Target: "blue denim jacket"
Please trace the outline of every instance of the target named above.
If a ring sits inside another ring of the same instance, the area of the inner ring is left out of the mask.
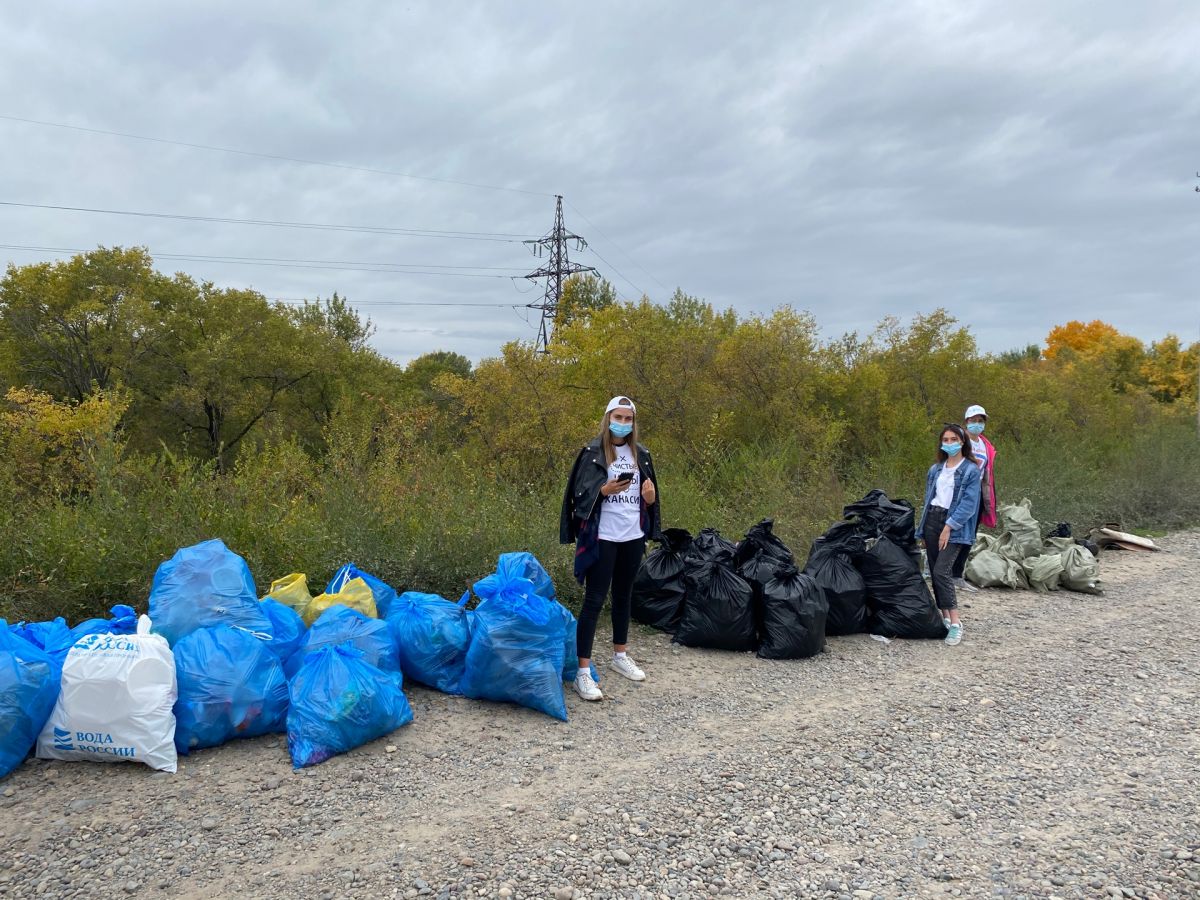
[[[981,491],[981,478],[979,466],[965,459],[955,470],[953,496],[946,520],[951,529],[950,542],[960,544],[973,544],[976,536],[976,517],[979,510]],[[918,539],[923,537],[926,518],[935,495],[937,479],[945,464],[938,461],[929,469],[923,509],[917,532]]]

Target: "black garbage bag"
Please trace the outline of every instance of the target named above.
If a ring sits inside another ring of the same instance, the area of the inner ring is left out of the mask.
[[[856,562],[866,586],[868,603],[873,611],[867,626],[871,633],[889,637],[941,639],[948,634],[933,598],[912,557],[885,536],[875,541]]]
[[[764,554],[777,562],[794,564],[795,560],[791,551],[782,540],[773,533],[773,519],[767,518],[748,529],[742,542],[738,544],[735,553],[739,567],[745,562],[760,554]]]
[[[865,551],[865,539],[873,535],[865,531],[863,526],[855,521],[842,521],[831,526],[824,535],[815,540],[810,550],[809,561],[818,553],[837,552],[849,557],[854,557]]]
[[[794,565],[784,565],[764,587],[762,597],[759,657],[769,659],[799,659],[816,655],[823,649],[825,641],[826,621],[829,605],[822,589],[811,576],[802,574]]]
[[[834,549],[822,549],[815,546],[803,571],[822,589],[828,608],[824,633],[831,636],[855,634],[865,631],[867,614],[866,601],[866,586],[862,576],[854,566],[848,553]]]
[[[658,547],[646,556],[635,578],[632,590],[632,616],[637,622],[669,632],[674,632],[679,624],[686,592],[684,577],[686,565],[685,559],[693,539],[686,529],[671,528],[663,531]]]
[[[695,536],[689,549],[686,554],[689,566],[700,566],[708,562],[719,560],[730,566],[734,563],[735,545],[720,535],[719,531],[713,528],[704,528]]]
[[[857,519],[862,529],[868,534],[874,536],[886,536],[894,543],[902,547],[907,547],[915,543],[915,512],[912,504],[905,500],[892,500],[881,489],[874,489],[858,501],[845,507],[842,514],[848,519]]]
[[[696,566],[689,565],[685,576],[687,594],[681,619],[673,641],[686,646],[739,651],[755,650],[757,643],[753,590],[750,584],[720,560]]]

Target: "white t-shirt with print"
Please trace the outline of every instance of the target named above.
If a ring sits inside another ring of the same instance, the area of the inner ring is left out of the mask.
[[[634,476],[625,490],[602,498],[598,538],[602,541],[623,542],[639,539],[644,536],[641,524],[641,478],[632,449],[627,445],[616,446],[617,457],[609,468],[609,480],[625,472],[632,472]]]
[[[988,456],[986,446],[981,437],[971,437],[971,444],[973,453],[977,464],[981,471],[981,475],[986,476],[986,471],[988,463]]]

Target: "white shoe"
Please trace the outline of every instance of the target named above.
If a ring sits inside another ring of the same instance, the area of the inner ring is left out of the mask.
[[[583,699],[587,701],[599,701],[603,699],[603,694],[591,676],[590,671],[582,670],[577,674],[574,684],[574,688],[577,694]]]
[[[952,624],[950,619],[947,617],[943,617],[942,620],[944,625],[948,630]]]
[[[628,679],[637,682],[645,681],[645,672],[639,668],[631,657],[627,655],[623,657],[616,657],[615,655],[610,664],[611,668]]]
[[[977,593],[979,589],[962,578],[956,578],[954,581],[954,585],[957,589],[962,590],[968,593]]]

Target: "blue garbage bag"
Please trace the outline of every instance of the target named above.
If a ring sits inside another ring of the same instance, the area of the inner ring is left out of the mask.
[[[286,662],[300,647],[307,629],[300,614],[292,608],[269,598],[261,600],[261,605],[271,624],[272,636],[267,645],[282,663]]]
[[[178,641],[173,649],[177,675],[178,697],[174,709],[176,719],[175,742],[178,752],[186,755],[192,750],[217,746],[235,738],[246,738],[286,730],[289,695],[287,681],[280,662],[267,642],[240,628],[227,625],[216,625],[195,630]]]
[[[380,618],[386,617],[387,611],[398,595],[395,589],[375,576],[358,568],[354,563],[347,563],[338,570],[328,584],[325,593],[330,594],[339,593],[347,582],[354,578],[362,578],[370,588],[374,597],[377,611]]]
[[[159,566],[153,579],[149,600],[149,612],[154,632],[163,635],[171,645],[189,633],[199,628],[220,624],[236,625],[270,637],[271,622],[259,604],[254,582],[247,564],[241,557],[229,550],[221,540],[213,539],[177,551],[172,558]]]
[[[0,618],[0,778],[5,777],[22,763],[36,742],[57,701],[59,689],[61,670],[44,650],[12,632],[4,620]]]
[[[52,620],[32,623],[21,622],[9,626],[9,631],[47,653],[55,665],[56,669],[61,672],[67,654],[75,639],[65,619],[60,616]]]
[[[556,600],[556,594],[552,579],[533,554],[526,552],[513,552],[500,555],[495,575],[484,579],[475,586],[475,593],[482,599],[486,599],[498,586],[516,579],[525,579],[529,581],[538,595],[548,600]]]
[[[82,621],[71,629],[75,641],[90,634],[111,634],[130,635],[136,633],[138,616],[134,608],[124,604],[118,604],[110,608],[110,614],[108,618],[97,617]]]
[[[92,634],[135,634],[137,624],[137,614],[133,607],[122,604],[111,606],[109,618],[93,618],[82,621],[72,628],[68,627],[65,619],[61,617],[49,621],[30,623],[23,622],[10,626],[10,630],[46,652],[60,671],[72,646],[80,639]]]
[[[386,621],[368,617],[356,610],[340,604],[327,608],[305,634],[297,651],[285,662],[284,670],[290,680],[302,665],[306,656],[322,647],[348,642],[363,653],[366,663],[390,672],[400,672],[395,642]]]
[[[453,603],[438,595],[415,592],[404,592],[391,604],[386,620],[396,644],[400,668],[405,677],[447,693],[458,694],[470,638],[470,617],[465,607],[470,595],[466,592],[458,603]]]
[[[539,593],[530,579],[512,575],[514,569],[501,566],[496,573],[476,583],[475,592],[484,598],[473,613],[471,641],[465,662],[461,693],[469,697],[517,703],[566,721],[567,713],[562,681],[564,672],[565,622],[560,605]]]
[[[412,721],[412,711],[403,692],[400,673],[383,671],[367,662],[362,652],[348,643],[324,646],[306,655],[290,686],[290,707],[287,719],[288,747],[295,769],[314,765],[390,733]]]

